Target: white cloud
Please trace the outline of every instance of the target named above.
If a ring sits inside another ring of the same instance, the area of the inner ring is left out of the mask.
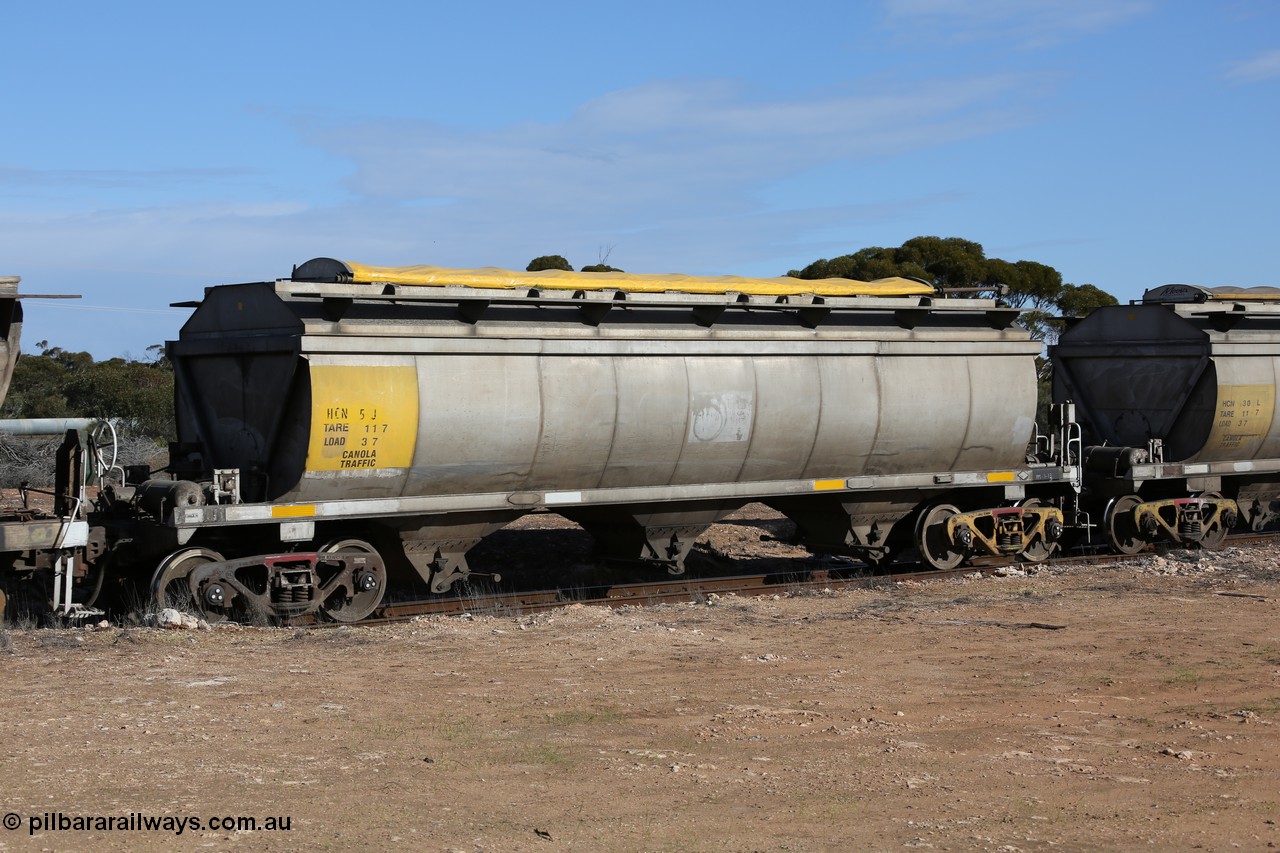
[[[250,170],[225,168],[132,170],[128,169],[44,169],[0,167],[0,187],[40,188],[70,186],[78,189],[89,188],[105,188],[114,189],[129,188],[148,189],[188,187],[194,184],[219,182],[253,176]]]
[[[807,214],[760,201],[761,188],[804,172],[869,161],[1003,131],[1028,122],[1023,78],[993,77],[936,81],[871,93],[840,93],[785,101],[753,98],[738,85],[724,81],[662,82],[611,93],[583,105],[564,121],[520,124],[494,130],[466,131],[423,122],[375,122],[356,128],[311,127],[307,138],[354,163],[348,187],[378,221],[409,216],[432,236],[475,246],[487,244],[542,254],[575,239],[585,244],[625,242],[632,251],[650,245],[675,267],[684,259],[690,272],[731,258],[747,262],[795,231]],[[828,216],[857,218],[860,205],[874,203],[843,182],[815,200]],[[702,254],[702,264],[683,253]],[[595,257],[570,259],[585,264]]]
[[[1086,34],[1110,29],[1145,13],[1153,7],[1151,0],[1018,0],[885,0],[885,17],[893,29],[909,29],[913,37],[956,42],[990,40],[1012,43],[1023,49],[1041,47]]]
[[[427,122],[384,120],[357,126],[310,125],[304,139],[350,164],[342,199],[323,207],[278,195],[229,203],[205,200],[203,169],[186,198],[104,194],[105,203],[0,209],[0,256],[38,292],[81,292],[86,304],[152,307],[199,296],[204,285],[284,276],[292,265],[320,255],[379,264],[432,263],[444,266],[522,266],[538,254],[563,253],[576,265],[591,263],[612,245],[611,263],[636,272],[772,274],[867,243],[894,221],[956,200],[944,185],[931,192],[866,188],[861,179],[898,154],[984,137],[1033,121],[1031,78],[994,76],[837,92],[787,100],[763,98],[725,81],[663,82],[615,92],[585,103],[563,120],[516,124],[489,130],[461,130]],[[171,337],[177,328],[156,317],[130,331],[114,317],[77,332],[75,345],[106,353],[122,339]],[[88,183],[168,181],[169,174],[103,174]],[[20,177],[60,188],[66,172]],[[50,312],[39,312],[32,325],[51,322]],[[59,319],[85,314],[66,310]]]
[[[1261,53],[1250,59],[1239,62],[1228,69],[1226,76],[1229,80],[1240,82],[1256,82],[1273,78],[1280,77],[1280,48]]]
[[[354,160],[357,169],[349,185],[358,194],[376,198],[473,198],[483,195],[518,200],[535,194],[576,204],[579,196],[600,198],[602,191],[626,189],[627,196],[613,198],[624,205],[650,194],[664,197],[681,190],[672,180],[699,185],[748,183],[782,175],[823,162],[859,160],[939,145],[1003,129],[1022,122],[1017,111],[1000,102],[1016,93],[1018,80],[1009,76],[934,82],[911,90],[782,101],[751,100],[737,85],[723,82],[657,83],[606,95],[586,104],[564,122],[516,125],[483,132],[462,131],[420,122],[376,122],[350,129],[313,128],[310,138],[327,149]]]

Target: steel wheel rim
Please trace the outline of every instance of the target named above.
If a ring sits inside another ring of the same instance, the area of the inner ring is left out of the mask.
[[[1198,543],[1201,548],[1207,550],[1218,550],[1222,548],[1229,533],[1229,529],[1221,523],[1221,517],[1219,513],[1219,519],[1212,529],[1205,531]],[[1208,493],[1200,496],[1205,499],[1221,499],[1221,495],[1217,493]]]
[[[333,621],[347,623],[359,621],[367,617],[379,606],[386,591],[387,581],[385,567],[379,567],[373,572],[377,578],[377,589],[364,592],[355,592],[348,598],[335,602],[336,595],[321,603],[319,613],[325,618]],[[316,552],[322,555],[342,553],[363,553],[379,556],[378,551],[369,543],[359,539],[348,538],[331,540]],[[321,586],[328,580],[321,578]]]
[[[1129,555],[1137,554],[1148,544],[1141,536],[1132,518],[1132,510],[1142,502],[1135,494],[1115,498],[1107,508],[1105,524],[1108,543],[1113,549],[1122,554]]]
[[[945,521],[949,518],[960,514],[959,509],[949,504],[940,504],[931,508],[922,515],[917,528],[916,543],[922,560],[934,569],[944,571],[952,569],[959,565],[965,559],[965,553],[956,549],[946,538]]]
[[[198,614],[207,619],[211,618],[218,619],[223,618],[223,614],[205,610],[192,592],[187,578],[193,570],[201,565],[212,562],[221,562],[224,558],[216,552],[206,548],[191,548],[176,552],[165,558],[157,568],[150,585],[150,602],[157,611],[168,608]]]

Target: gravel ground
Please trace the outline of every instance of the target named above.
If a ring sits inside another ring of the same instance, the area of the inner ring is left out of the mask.
[[[6,683],[0,718],[9,737],[0,764],[0,812],[15,815],[19,828],[0,830],[0,850],[585,850],[738,851],[1259,849],[1280,845],[1280,553],[1269,546],[1168,554],[1086,568],[1046,567],[999,577],[884,584],[874,589],[754,598],[712,597],[704,603],[615,610],[570,606],[538,615],[435,617],[395,626],[317,630],[235,627],[180,632],[120,627],[0,631],[0,660]],[[796,555],[777,519],[750,513],[714,530],[704,553],[770,561]],[[254,817],[258,830],[214,828],[214,817]],[[266,830],[271,818],[288,819],[289,829]]]

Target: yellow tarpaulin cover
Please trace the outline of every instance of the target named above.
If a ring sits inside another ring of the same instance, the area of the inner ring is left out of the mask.
[[[1217,301],[1280,301],[1280,289],[1268,286],[1261,286],[1244,288],[1229,286],[1211,287],[1209,299]]]
[[[1221,286],[1213,287],[1198,285],[1171,284],[1149,289],[1144,293],[1143,301],[1160,303],[1240,301],[1280,302],[1280,288],[1269,286],[1258,286],[1245,288],[1233,286]]]
[[[378,267],[343,261],[354,283],[388,283],[414,285],[510,289],[528,288],[582,291],[617,290],[629,292],[658,293],[670,291],[709,294],[737,292],[753,295],[795,295],[812,294],[831,297],[864,295],[881,296],[914,296],[935,294],[934,288],[922,282],[904,278],[888,278],[867,282],[844,279],[803,280],[789,277],[767,278],[751,278],[732,276],[700,277],[674,274],[648,275],[621,273],[584,273],[555,270],[523,272],[492,268],[464,270],[428,266]]]

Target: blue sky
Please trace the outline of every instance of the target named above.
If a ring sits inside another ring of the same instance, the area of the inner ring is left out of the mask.
[[[4,4],[3,134],[0,138],[0,275],[22,275],[27,293],[81,293],[79,302],[28,302],[25,351],[38,339],[101,356],[133,354],[175,335],[188,311],[167,308],[216,283],[273,279],[313,256],[329,256],[366,263],[522,267],[536,254],[561,253],[577,266],[607,259],[630,272],[778,275],[814,260],[927,234],[976,240],[993,256],[1050,263],[1074,284],[1092,283],[1126,300],[1161,282],[1280,286],[1273,259],[1279,216],[1280,5],[1271,0],[1161,2],[1157,0],[883,0],[876,2],[606,3],[238,2],[197,5],[125,1]]]

